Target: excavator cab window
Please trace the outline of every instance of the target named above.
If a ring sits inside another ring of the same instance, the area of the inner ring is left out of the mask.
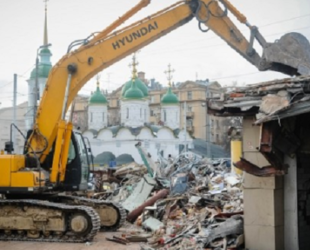
[[[75,159],[76,155],[76,154],[73,143],[72,144],[72,140],[71,139],[70,143],[68,155],[68,164],[69,164]]]
[[[80,157],[79,156],[81,163],[81,184],[85,184],[87,185],[89,175],[90,165],[89,159],[88,156],[88,151],[83,137],[81,133],[79,132],[74,131],[74,134],[76,141],[78,153]]]

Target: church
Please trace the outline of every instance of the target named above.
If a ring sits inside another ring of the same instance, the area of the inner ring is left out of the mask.
[[[139,153],[135,146],[140,141],[144,150],[150,154],[153,161],[158,161],[159,154],[165,158],[169,156],[176,157],[182,151],[185,146],[191,147],[193,139],[189,132],[180,128],[180,105],[178,97],[172,92],[171,85],[171,71],[169,70],[168,80],[169,84],[167,91],[163,96],[161,100],[161,117],[164,125],[150,125],[149,120],[150,113],[148,89],[144,82],[139,79],[137,75],[137,64],[135,55],[134,54],[132,66],[133,67],[131,80],[123,85],[121,92],[120,105],[120,124],[116,126],[108,126],[108,108],[109,104],[105,95],[100,91],[99,80],[97,80],[97,88],[90,98],[88,108],[88,129],[82,134],[88,138],[91,145],[94,158],[97,163],[103,158],[102,166],[105,162],[104,159],[114,160],[118,163],[127,156],[141,165],[143,162]]]

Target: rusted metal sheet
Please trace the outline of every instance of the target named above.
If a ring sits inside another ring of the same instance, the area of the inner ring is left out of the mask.
[[[268,166],[261,168],[244,159],[245,158],[240,158],[240,161],[232,164],[236,167],[250,174],[261,177],[280,176],[282,176],[286,174],[287,173],[283,170],[280,170],[274,167],[270,166]]]

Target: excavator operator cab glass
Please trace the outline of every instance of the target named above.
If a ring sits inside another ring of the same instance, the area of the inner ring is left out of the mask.
[[[90,165],[89,159],[88,156],[88,151],[83,137],[81,133],[79,132],[74,131],[74,135],[77,143],[77,150],[80,157],[81,165],[81,184],[85,184],[87,185],[89,175]],[[69,154],[70,156],[70,153]]]

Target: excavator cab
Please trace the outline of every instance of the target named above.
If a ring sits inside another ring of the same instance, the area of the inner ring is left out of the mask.
[[[80,191],[87,190],[88,186],[88,182],[90,167],[89,151],[87,147],[83,135],[78,131],[73,131],[70,144],[67,164],[65,178],[62,188],[65,191],[71,191],[78,190]]]
[[[90,165],[89,150],[86,143],[84,138],[80,132],[73,130],[71,136],[68,155],[66,168],[65,177],[63,182],[59,182],[54,188],[60,191],[83,191],[87,190],[88,186],[88,181],[90,169]],[[53,161],[55,150],[55,142],[49,154],[41,165],[46,171],[50,171],[51,166],[53,165]]]

